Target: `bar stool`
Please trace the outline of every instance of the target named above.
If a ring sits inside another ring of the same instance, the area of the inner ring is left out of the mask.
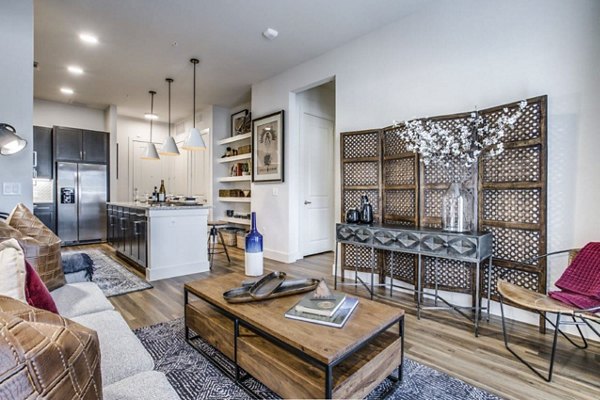
[[[221,221],[208,221],[208,226],[210,226],[210,230],[208,240],[208,254],[210,266],[210,270],[212,271],[213,258],[215,254],[220,254],[224,253],[227,257],[229,264],[231,261],[221,232],[219,228],[229,225],[225,222]],[[222,250],[217,250],[218,245],[222,246]]]

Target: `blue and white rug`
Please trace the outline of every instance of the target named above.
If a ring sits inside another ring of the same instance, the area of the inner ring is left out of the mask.
[[[169,381],[183,400],[218,399],[248,399],[248,395],[229,378],[186,342],[184,336],[184,323],[182,318],[168,322],[141,328],[134,331],[155,361],[155,369],[166,374]],[[441,372],[406,358],[404,369],[404,380],[393,392],[388,394],[387,399],[408,400],[432,399],[443,400],[498,400],[498,397]],[[262,398],[275,399],[280,398],[259,382],[250,378],[245,384]],[[197,339],[196,344],[213,357],[218,357],[228,370],[233,371],[232,363],[209,345]],[[369,395],[368,399],[381,399],[393,382],[388,379],[382,383]]]

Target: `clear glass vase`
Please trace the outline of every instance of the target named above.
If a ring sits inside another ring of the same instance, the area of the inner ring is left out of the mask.
[[[462,184],[457,182],[452,182],[442,198],[442,230],[449,232],[467,232],[472,231],[473,227],[474,213],[474,204],[473,193]]]

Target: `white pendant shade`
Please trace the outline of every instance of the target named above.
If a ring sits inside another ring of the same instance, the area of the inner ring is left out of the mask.
[[[160,155],[169,156],[175,156],[180,155],[180,153],[176,143],[173,137],[168,137],[162,146],[162,147],[159,153]]]
[[[145,160],[160,160],[160,158],[156,148],[155,144],[151,142],[148,142],[145,154],[141,158]]]
[[[206,145],[201,135],[200,131],[196,128],[192,128],[182,148],[189,151],[193,151],[204,150],[206,149]]]

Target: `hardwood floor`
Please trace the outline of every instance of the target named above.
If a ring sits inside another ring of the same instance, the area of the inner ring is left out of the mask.
[[[411,294],[393,294],[395,298],[406,311],[406,355],[410,358],[496,394],[500,397],[514,399],[600,399],[600,342],[591,342],[588,350],[576,350],[564,338],[559,339],[553,382],[549,384],[538,378],[512,356],[504,347],[500,319],[493,316],[490,323],[483,322],[479,338],[474,338],[469,322],[453,313],[439,312],[434,315],[425,314],[421,320],[416,320],[414,300]],[[229,266],[224,256],[216,256],[214,272],[198,274],[152,282],[155,288],[110,298],[111,302],[122,314],[132,329],[183,317],[183,284],[188,281],[227,273],[231,271],[243,271],[243,253],[234,248],[231,252],[232,261]],[[536,366],[545,368],[551,347],[552,334],[541,335],[536,327],[512,321],[509,325],[511,341],[517,350]],[[329,277],[333,260],[332,252],[306,258],[293,264],[284,264],[265,259],[265,269],[280,270],[298,276]],[[365,291],[347,287],[346,291],[353,294],[366,295]],[[97,247],[114,256],[112,249],[104,244]]]

